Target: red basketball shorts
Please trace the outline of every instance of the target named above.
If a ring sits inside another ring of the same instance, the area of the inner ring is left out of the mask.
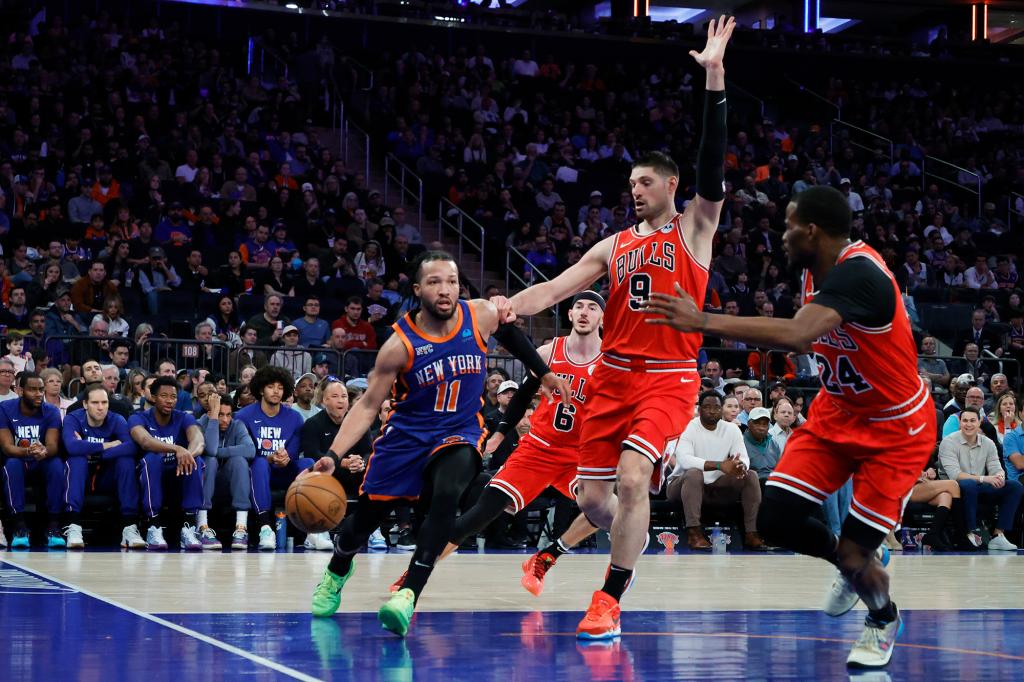
[[[935,410],[930,399],[914,412],[893,420],[873,420],[844,411],[823,393],[813,402],[808,422],[794,431],[775,470],[769,475],[766,485],[786,490],[819,504],[853,477],[853,497],[849,514],[864,524],[884,534],[898,526],[909,495],[934,450],[936,434]]]
[[[552,487],[571,500],[576,500],[578,451],[574,449],[552,447],[527,434],[521,441],[519,446],[490,481],[488,485],[496,488],[510,497],[512,501],[509,509],[513,513],[517,513],[526,507],[548,487]]]
[[[693,416],[700,379],[693,364],[681,369],[619,369],[603,360],[593,374],[594,389],[586,404],[581,434],[578,479],[615,481],[621,452],[625,449],[633,450],[650,460],[654,467],[651,483],[651,491],[657,493],[662,486],[667,456]]]

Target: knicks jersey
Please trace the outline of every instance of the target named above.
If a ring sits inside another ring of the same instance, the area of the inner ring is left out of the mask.
[[[836,264],[854,258],[865,258],[879,268],[892,283],[896,301],[894,318],[889,324],[876,328],[845,322],[836,329],[813,342],[812,347],[818,367],[822,388],[819,396],[826,393],[842,410],[867,417],[875,422],[901,418],[914,412],[931,399],[927,388],[918,373],[916,348],[898,284],[878,253],[864,242],[856,241],[842,250]],[[815,290],[810,271],[804,271],[803,300],[805,304],[813,301]]]
[[[636,226],[615,235],[609,265],[610,292],[604,317],[602,349],[610,360],[634,358],[659,361],[695,360],[702,342],[702,333],[681,333],[667,326],[649,324],[644,321],[651,316],[642,312],[641,307],[653,291],[674,295],[677,282],[695,301],[698,308],[703,308],[708,279],[708,269],[697,261],[684,242],[682,231],[682,214],[677,214],[667,225],[648,235],[640,235]]]
[[[601,353],[585,364],[579,364],[568,357],[567,344],[568,337],[559,337],[554,340],[550,359],[548,364],[552,372],[562,377],[568,382],[572,392],[571,402],[568,406],[559,401],[552,403],[543,398],[530,419],[530,430],[528,436],[546,446],[575,449],[579,444],[583,410],[587,399],[588,387],[593,373],[601,358]]]
[[[394,405],[386,425],[385,433],[395,430],[418,435],[442,433],[460,434],[468,427],[482,430],[482,418],[478,414],[482,404],[486,371],[486,345],[479,333],[470,304],[460,300],[455,315],[455,327],[446,337],[434,337],[421,330],[415,323],[411,312],[406,314],[392,326],[396,334],[406,347],[409,357],[406,366],[397,378],[393,390]]]

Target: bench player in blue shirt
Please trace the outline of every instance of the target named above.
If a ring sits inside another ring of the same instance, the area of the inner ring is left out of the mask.
[[[422,254],[415,269],[413,290],[421,305],[393,325],[394,332],[379,352],[366,392],[346,416],[327,456],[318,460],[313,470],[331,474],[337,463],[337,453],[347,454],[373,422],[383,401],[391,394],[394,406],[370,455],[356,510],[343,521],[331,562],[314,594],[312,609],[315,616],[331,616],[340,606],[340,591],[354,569],[353,557],[397,503],[419,500],[425,516],[403,586],[380,610],[379,619],[385,628],[403,637],[407,632],[416,601],[428,579],[437,558],[452,535],[459,499],[481,469],[480,447],[485,435],[481,410],[487,366],[487,338],[493,334],[539,378],[548,395],[557,389],[567,404],[572,393],[564,380],[551,372],[527,338],[512,325],[499,326],[496,307],[486,300],[460,301],[458,269],[451,256],[438,250]]]
[[[139,483],[136,473],[136,460],[137,448],[130,435],[127,421],[123,416],[110,411],[110,393],[101,385],[94,385],[85,391],[83,408],[68,413],[63,423],[61,436],[66,456],[65,467],[67,478],[66,510],[68,517],[67,545],[69,549],[84,549],[80,516],[88,482],[92,491],[108,492],[115,489],[120,507],[123,527],[121,546],[128,549],[142,549],[146,546],[137,527],[139,508]]]
[[[3,457],[4,496],[11,514],[12,548],[28,548],[30,543],[28,530],[23,515],[25,500],[25,476],[41,476],[45,482],[46,506],[49,515],[47,537],[47,546],[54,549],[66,548],[66,542],[60,531],[60,516],[64,503],[65,486],[63,461],[59,456],[60,413],[55,407],[43,402],[43,381],[35,372],[24,372],[19,376],[18,385],[22,392],[21,399],[0,402],[0,447]]]
[[[151,383],[150,390],[154,405],[151,409],[132,415],[128,423],[131,436],[142,454],[139,464],[139,475],[142,510],[148,526],[146,538],[148,550],[164,550],[168,547],[158,518],[163,504],[164,486],[172,480],[173,472],[180,490],[181,505],[186,517],[181,532],[181,547],[193,551],[201,550],[202,546],[197,533],[196,515],[203,503],[203,476],[204,462],[200,456],[205,448],[203,433],[191,414],[175,409],[178,399],[178,387],[174,378],[161,376]]]

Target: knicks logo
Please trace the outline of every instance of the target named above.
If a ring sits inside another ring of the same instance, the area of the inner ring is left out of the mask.
[[[31,441],[27,439],[20,439],[18,442],[18,447],[28,447],[31,445]]]
[[[426,344],[417,348],[415,354],[417,357],[427,355],[433,352],[433,348],[432,344]]]
[[[460,436],[449,436],[442,441],[442,445],[449,445],[466,442],[464,438]]]

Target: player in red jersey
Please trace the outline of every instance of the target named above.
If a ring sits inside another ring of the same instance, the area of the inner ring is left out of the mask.
[[[579,469],[581,509],[591,523],[611,532],[611,562],[603,587],[594,593],[590,607],[576,631],[580,639],[601,639],[619,636],[620,599],[630,581],[648,535],[650,512],[648,488],[660,489],[666,453],[691,419],[699,385],[695,358],[702,341],[700,332],[681,335],[644,324],[649,315],[642,306],[654,291],[670,292],[678,286],[702,303],[706,288],[714,235],[720,218],[723,192],[723,165],[726,137],[726,105],[723,55],[736,22],[725,17],[710,22],[705,50],[690,53],[706,71],[704,124],[697,162],[697,195],[681,216],[674,207],[679,171],[672,159],[656,151],[637,158],[629,180],[640,224],[597,243],[581,260],[552,280],[532,286],[509,299],[493,299],[505,321],[538,312],[586,288],[602,277],[610,277],[610,293],[604,320],[603,359],[594,376],[592,392],[582,429]]]
[[[644,309],[665,316],[649,322],[689,333],[697,331],[760,345],[815,353],[822,385],[805,424],[793,434],[776,469],[769,475],[757,525],[767,542],[831,562],[839,569],[824,611],[834,617],[849,611],[861,598],[869,609],[864,631],[847,659],[851,667],[881,667],[888,663],[903,623],[889,596],[889,578],[877,553],[884,538],[898,523],[912,489],[935,447],[935,412],[928,389],[918,374],[916,349],[898,285],[878,253],[862,242],[850,242],[851,213],[844,195],[830,187],[814,187],[799,194],[787,208],[784,247],[791,265],[804,269],[803,305],[793,319],[738,317],[706,314],[688,292],[677,290],[677,297],[654,293]],[[853,502],[838,539],[812,513],[815,507],[853,476]]]
[[[569,335],[557,338],[537,350],[554,373],[566,380],[572,391],[572,399],[569,405],[553,400],[542,400],[530,418],[531,429],[513,453],[489,482],[474,506],[458,518],[452,539],[441,558],[445,558],[470,537],[480,532],[505,512],[516,514],[526,507],[548,487],[552,487],[571,500],[575,500],[581,426],[584,410],[588,408],[592,378],[601,357],[601,339],[599,335],[605,304],[604,299],[594,291],[585,291],[576,296],[568,314],[572,329]],[[527,559],[523,564],[522,586],[536,596],[541,594],[546,573],[562,554],[597,531],[581,513],[557,541]],[[496,431],[486,443],[486,454],[492,454],[524,415],[539,387],[537,379],[531,375],[523,384],[509,405]],[[392,592],[402,586],[405,574],[392,587]]]

